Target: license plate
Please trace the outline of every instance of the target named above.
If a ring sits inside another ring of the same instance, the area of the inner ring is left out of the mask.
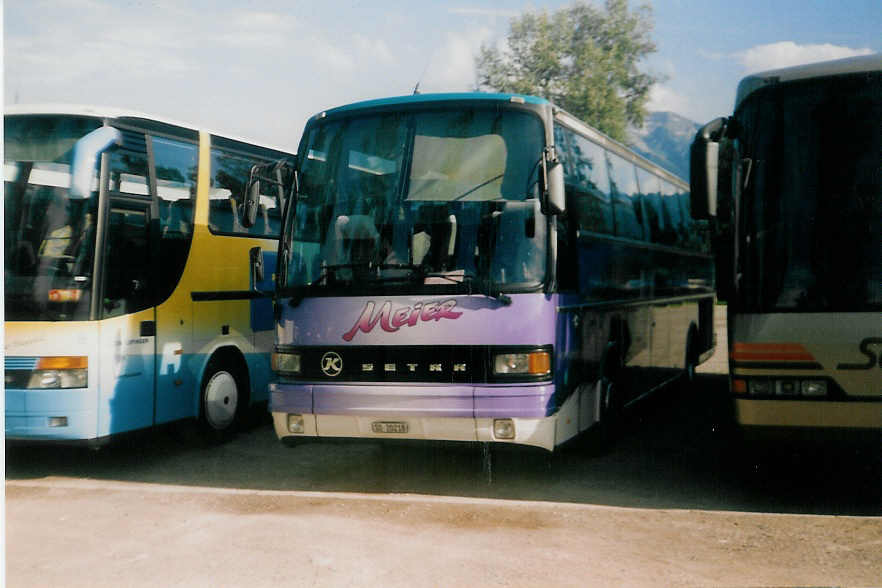
[[[375,433],[397,433],[399,434],[408,432],[408,423],[404,422],[372,422],[372,431]]]

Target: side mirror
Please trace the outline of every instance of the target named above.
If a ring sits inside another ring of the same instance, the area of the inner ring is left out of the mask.
[[[719,142],[728,121],[726,118],[717,118],[703,126],[697,133],[690,148],[690,203],[691,215],[693,219],[708,219],[717,215],[717,199],[719,152]]]
[[[73,154],[71,168],[71,181],[69,193],[69,198],[73,200],[84,200],[90,197],[92,190],[92,181],[98,157],[101,153],[113,146],[119,146],[122,142],[122,133],[114,127],[104,126],[89,133],[78,140],[73,147]]]
[[[553,146],[549,146],[544,150],[542,163],[545,179],[545,191],[543,201],[543,213],[551,215],[561,215],[565,210],[565,199],[564,176],[563,166],[556,154],[556,151]]]
[[[251,171],[251,176],[246,187],[245,196],[242,206],[242,213],[241,224],[246,228],[250,228],[254,226],[256,222],[259,206],[260,193],[261,193],[260,179],[257,175],[257,166],[254,166]]]

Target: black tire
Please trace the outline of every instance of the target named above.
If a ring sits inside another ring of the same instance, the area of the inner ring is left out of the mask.
[[[608,452],[613,446],[621,431],[623,411],[622,397],[616,379],[604,376],[597,382],[598,392],[600,396],[599,407],[599,419],[587,433],[586,444],[590,453],[598,455]]]
[[[228,355],[216,355],[209,361],[203,377],[200,398],[200,415],[199,420],[200,428],[207,440],[218,442],[227,440],[238,430],[248,404],[248,394],[242,367],[236,359]]]

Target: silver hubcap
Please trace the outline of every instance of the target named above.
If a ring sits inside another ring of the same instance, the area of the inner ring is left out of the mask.
[[[229,426],[235,418],[238,400],[238,392],[235,378],[229,373],[225,371],[219,371],[213,375],[206,385],[205,396],[205,418],[214,429],[221,430]]]

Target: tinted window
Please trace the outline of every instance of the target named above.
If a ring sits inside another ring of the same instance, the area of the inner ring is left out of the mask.
[[[160,257],[163,261],[159,266],[159,283],[157,289],[157,301],[161,302],[171,294],[176,286],[186,264],[193,230],[193,211],[196,191],[198,150],[194,144],[154,136],[152,144],[156,168],[160,229]]]
[[[102,311],[104,317],[118,316],[147,308],[151,305],[149,259],[149,220],[145,209],[136,210],[112,207],[109,214],[108,230],[105,253],[104,293]]]
[[[639,196],[639,191],[636,179],[635,166],[617,155],[609,153],[610,177],[613,189],[615,223],[617,236],[633,239],[643,239],[643,228],[642,211]]]
[[[610,188],[604,151],[602,147],[563,127],[555,126],[555,138],[558,148],[559,155],[564,166],[565,186],[567,198],[567,207],[579,230],[612,234],[614,230],[612,207],[609,195]]]
[[[882,307],[882,154],[882,133],[878,132],[882,111],[882,75],[875,73],[787,83],[768,87],[752,95],[738,113],[740,156],[753,162],[749,177],[742,163],[743,192],[739,212],[740,301],[742,310],[765,312],[879,311]]]
[[[161,228],[163,235],[184,237],[192,233],[193,213],[193,203],[195,198],[197,165],[197,149],[195,145],[163,138],[155,137],[153,141],[153,149],[156,167],[157,187]]]
[[[638,182],[643,203],[647,232],[647,239],[653,243],[670,244],[666,237],[667,233],[670,229],[670,221],[665,215],[662,202],[661,182],[657,176],[642,168],[637,167]]]
[[[145,136],[137,132],[123,130],[123,143],[121,147],[109,151],[109,191],[131,195],[149,196],[148,177],[148,162]]]
[[[269,236],[278,237],[283,203],[276,186],[269,182],[262,182],[256,224],[248,229],[241,225],[239,208],[242,203],[252,167],[268,161],[257,157],[253,157],[218,149],[211,149],[211,186],[209,190],[210,208],[209,225],[212,232],[259,236]]]

